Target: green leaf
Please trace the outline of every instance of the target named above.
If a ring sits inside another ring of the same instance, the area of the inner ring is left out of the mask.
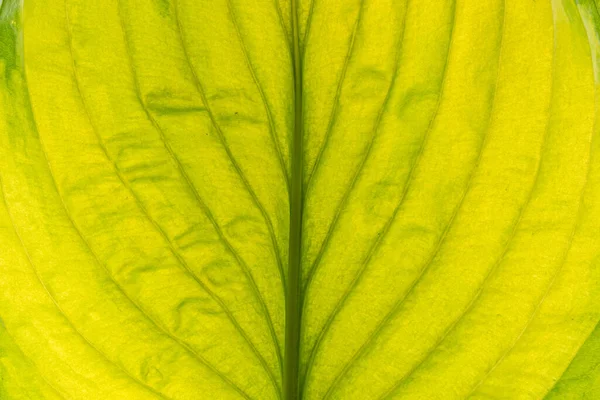
[[[581,348],[559,381],[554,386],[551,392],[545,398],[549,400],[554,399],[592,399],[600,393],[600,374],[598,370],[600,363],[600,324],[596,328]]]
[[[3,0],[0,9],[0,400],[274,399],[595,399],[600,397],[600,132],[600,14],[595,0],[449,0],[417,2],[413,0],[102,0]]]

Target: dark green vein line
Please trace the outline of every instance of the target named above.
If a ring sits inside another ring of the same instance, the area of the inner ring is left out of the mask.
[[[175,15],[175,21],[177,30],[181,43],[182,50],[186,63],[188,66],[197,90],[200,95],[212,125],[215,129],[219,140],[222,144],[223,148],[231,162],[232,165],[247,191],[251,197],[252,201],[259,211],[266,224],[273,246],[273,250],[278,266],[282,282],[282,287],[285,291],[285,276],[281,256],[275,235],[272,223],[265,209],[259,200],[254,190],[242,170],[228,145],[224,134],[214,115],[207,99],[203,85],[198,76],[189,56],[185,39],[185,35],[179,19],[179,0],[174,0],[173,4]]]
[[[37,372],[42,381],[43,381],[61,398],[65,400],[72,400],[70,396],[67,395],[60,390],[56,387],[46,378],[37,365],[34,361],[32,357],[28,355],[18,343],[14,336],[10,332],[7,326],[4,323],[3,327],[5,332],[8,337],[14,344],[21,353],[31,364]]]
[[[293,38],[291,38],[286,25],[285,24],[283,13],[281,7],[280,1],[278,0],[274,0],[280,26],[281,26],[282,32],[285,37],[288,48],[289,49],[290,57],[293,57],[293,53],[292,42]],[[289,185],[289,180],[288,183]]]
[[[171,240],[161,226],[153,219],[141,200],[123,175],[115,162],[111,157],[99,133],[94,125],[86,102],[81,89],[73,52],[71,27],[67,4],[65,0],[65,14],[69,48],[72,61],[72,69],[75,88],[81,100],[82,107],[91,128],[98,141],[99,146],[112,167],[117,176],[126,189],[130,192],[138,207],[160,235],[166,243],[171,253],[177,260],[183,271],[201,287],[219,306],[224,312],[236,330],[248,345],[267,374],[276,393],[280,393],[274,374],[268,366],[265,359],[248,336],[226,304],[193,272],[185,260],[175,248]]]
[[[566,248],[561,258],[560,262],[549,283],[545,291],[540,298],[522,330],[515,339],[486,373],[476,384],[465,397],[466,400],[479,388],[502,362],[514,349],[534,320],[558,279],[566,264],[579,226],[582,220],[584,208],[583,205],[587,188],[590,181],[590,177],[592,169],[593,148],[597,138],[596,131],[597,115],[594,120],[590,141],[588,158],[584,184],[581,190],[578,203],[576,220],[573,226],[572,231],[568,239]],[[554,42],[556,46],[556,18],[554,18]],[[555,58],[556,49],[552,52]],[[595,97],[597,91],[595,87]]]
[[[277,155],[280,166],[288,191],[290,186],[287,168],[285,164],[276,133],[271,109],[268,103],[263,89],[256,75],[255,69],[249,57],[248,50],[242,35],[240,26],[233,6],[231,0],[227,0],[228,7],[240,46],[242,50],[247,67],[251,75],[253,81],[259,93],[268,119],[270,136]],[[280,257],[278,260],[281,263]]]
[[[290,220],[288,276],[285,308],[286,312],[285,323],[285,353],[283,379],[284,400],[299,400],[299,375],[301,314],[300,293],[302,225],[303,195],[303,151],[302,147],[303,137],[302,120],[303,116],[302,91],[302,62],[300,53],[299,42],[297,0],[291,0],[291,6],[292,24],[294,48],[293,66],[294,76],[294,128],[291,151],[292,159],[290,203]]]
[[[342,68],[340,77],[338,81],[335,95],[333,101],[332,109],[330,115],[328,125],[326,129],[324,138],[310,172],[308,173],[306,185],[306,195],[308,198],[311,187],[311,182],[313,177],[320,167],[323,154],[328,145],[332,130],[336,120],[338,106],[342,90],[349,64],[353,54],[356,36],[358,31],[363,14],[364,4],[366,0],[361,0],[356,21],[355,22],[351,35],[350,41]]]
[[[5,191],[2,178],[0,176],[0,195],[16,237],[20,244],[33,273],[45,292],[59,312],[64,318],[67,323],[88,346],[94,350],[109,364],[113,366],[134,382],[144,389],[165,400],[170,400],[170,399],[149,385],[134,376],[128,371],[111,359],[101,350],[90,341],[75,325],[62,308],[56,299],[52,294],[42,279],[17,229],[5,195]]]
[[[342,199],[336,210],[335,214],[322,245],[313,265],[308,271],[307,286],[308,286],[314,273],[320,264],[321,258],[326,249],[341,213],[345,206],[348,199],[356,184],[357,180],[370,156],[374,144],[380,131],[381,120],[389,102],[394,85],[399,73],[400,61],[403,48],[403,42],[405,29],[406,19],[410,5],[410,0],[406,0],[401,31],[399,36],[397,53],[395,63],[394,74],[391,80],[385,97],[379,110],[373,129],[372,137],[367,147],[365,154],[355,172],[351,183],[344,194]],[[300,385],[301,390],[303,390],[306,377],[310,376],[311,371],[314,363],[314,359],[320,347],[322,340],[328,331],[338,310],[337,306],[329,316],[323,328],[320,332],[309,354],[306,370],[304,371]],[[304,301],[308,296],[308,291],[302,295],[301,305],[304,307]],[[338,306],[343,303],[338,302]]]
[[[467,196],[470,191],[484,151],[486,147],[493,118],[495,109],[495,103],[498,81],[497,76],[494,86],[494,92],[492,100],[492,106],[490,111],[487,125],[484,132],[474,165],[467,178],[467,183],[461,197],[445,227],[440,237],[432,254],[428,259],[416,278],[403,296],[397,300],[391,309],[379,323],[375,329],[368,337],[361,347],[355,352],[350,360],[336,377],[326,394],[324,400],[328,398],[353,364],[358,360],[371,345],[373,341],[385,327],[413,291],[429,269],[439,252],[461,209]],[[369,252],[367,259],[352,286],[356,286],[372,257],[388,232],[400,206],[400,202],[385,227],[381,235],[379,235],[374,245]],[[438,105],[430,126],[433,126],[437,116],[442,95],[438,99]],[[502,51],[502,41],[499,49],[498,64]],[[453,32],[456,21],[453,21]],[[447,56],[448,60],[450,56],[450,49]],[[407,191],[410,185],[410,182],[405,190]],[[504,36],[501,32],[501,39]],[[447,70],[447,60],[445,70]],[[502,22],[502,31],[504,27]]]
[[[174,160],[181,175],[194,196],[196,201],[211,223],[219,238],[225,246],[228,252],[234,257],[236,261],[242,268],[246,277],[250,283],[253,292],[258,301],[267,323],[271,337],[280,366],[282,362],[281,346],[274,330],[274,325],[269,311],[265,301],[247,264],[233,247],[224,234],[209,208],[196,188],[180,160],[170,145],[162,128],[158,122],[150,112],[142,96],[137,74],[135,73],[133,60],[131,54],[131,45],[126,32],[126,28],[121,13],[121,9],[119,5],[119,20],[123,33],[127,56],[131,71],[136,96],[145,114],[155,129],[159,134],[161,140],[170,157]]]
[[[40,149],[44,157],[53,186],[56,191],[67,218],[84,245],[92,256],[95,263],[105,271],[110,279],[129,302],[152,324],[161,332],[172,339],[192,356],[214,373],[233,389],[245,398],[250,400],[250,397],[240,388],[192,348],[182,340],[173,334],[162,324],[150,316],[148,312],[136,301],[129,295],[123,286],[116,279],[105,263],[101,262],[99,257],[92,247],[79,226],[72,217],[72,213],[67,206],[61,191],[59,188],[53,168],[51,164],[41,136],[38,131],[38,139],[40,143]],[[35,125],[35,119],[32,111],[32,119]]]
[[[307,40],[308,40],[311,29],[314,12],[315,4],[317,0],[311,0],[310,6],[308,11],[306,23],[305,27],[305,31],[303,36],[301,45],[302,45],[301,53],[304,58],[304,56],[307,46]],[[298,38],[298,42],[300,40],[299,36]],[[302,61],[302,67],[303,65],[303,59]],[[300,42],[299,45],[300,47]]]

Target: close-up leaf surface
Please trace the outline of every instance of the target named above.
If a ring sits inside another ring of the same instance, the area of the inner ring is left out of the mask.
[[[112,0],[0,0],[0,400],[194,400],[198,399],[295,400],[600,399],[600,8],[594,0]]]

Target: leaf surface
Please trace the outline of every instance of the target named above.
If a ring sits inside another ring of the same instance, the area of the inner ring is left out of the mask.
[[[594,0],[505,1],[321,0],[181,0],[29,1],[4,0],[0,5],[0,399],[257,399],[593,399],[600,396],[600,271],[600,144],[598,137],[600,14]]]

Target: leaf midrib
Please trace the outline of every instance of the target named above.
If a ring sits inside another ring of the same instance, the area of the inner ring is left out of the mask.
[[[299,396],[299,361],[301,310],[300,293],[302,206],[303,197],[302,188],[303,177],[302,154],[302,81],[301,60],[299,44],[299,33],[297,9],[297,0],[291,0],[292,35],[294,82],[294,128],[291,149],[290,217],[289,256],[285,306],[285,349],[283,375],[283,391],[285,400],[297,400]]]

